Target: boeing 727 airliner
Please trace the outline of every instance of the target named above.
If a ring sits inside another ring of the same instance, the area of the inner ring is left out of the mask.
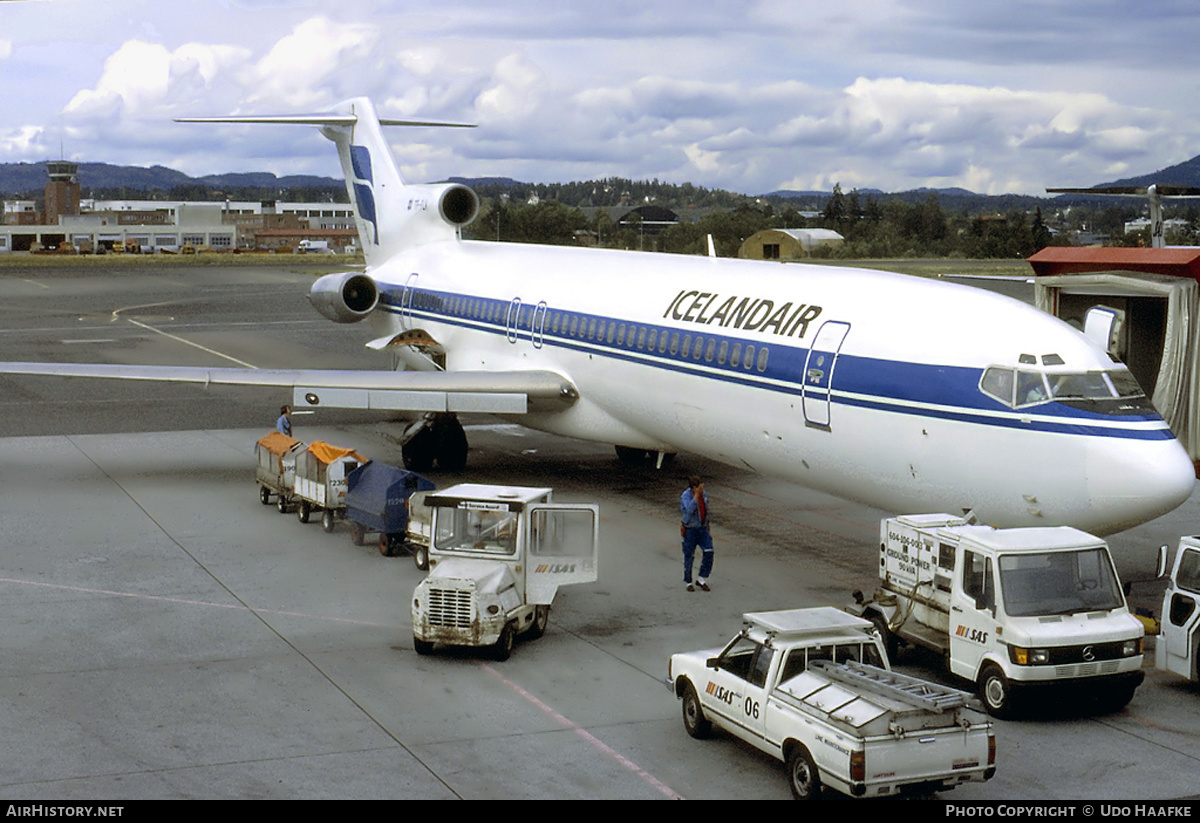
[[[455,413],[477,411],[507,416],[533,428],[644,452],[690,451],[894,512],[974,511],[981,521],[997,526],[1070,525],[1103,535],[1136,525],[1176,508],[1194,489],[1193,464],[1127,370],[1072,327],[1023,303],[973,288],[868,270],[644,253],[462,241],[460,230],[477,215],[478,197],[459,184],[413,185],[403,181],[380,126],[434,124],[380,120],[369,100],[359,98],[321,115],[205,118],[209,121],[314,124],[337,145],[368,265],[366,271],[329,275],[315,282],[309,298],[333,322],[366,321],[374,333],[368,345],[397,352],[397,371],[296,371],[15,363],[0,364],[0,372],[289,387],[296,407],[402,409],[426,415],[408,434],[405,456],[416,465],[462,466],[468,445]]]

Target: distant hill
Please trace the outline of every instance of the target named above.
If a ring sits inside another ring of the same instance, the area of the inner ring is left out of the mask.
[[[1200,155],[1191,159],[1149,174],[1123,179],[1101,184],[1101,186],[1144,186],[1152,184],[1168,184],[1192,186],[1200,186]]]
[[[341,179],[310,175],[293,175],[280,177],[268,172],[236,173],[219,174],[193,178],[179,171],[160,166],[145,167],[116,165],[101,163],[80,163],[78,175],[82,191],[87,197],[89,192],[129,190],[131,198],[139,193],[165,191],[188,186],[214,190],[259,189],[284,190],[296,188],[329,188],[344,189]],[[20,194],[40,193],[49,179],[45,162],[33,163],[0,163],[0,193],[10,197]]]
[[[266,199],[280,194],[298,199],[334,199],[345,203],[345,189],[342,179],[311,175],[278,176],[268,172],[227,173],[195,177],[161,166],[141,167],[96,163],[80,163],[79,178],[84,197],[141,199],[152,197],[154,192],[183,199]],[[470,185],[484,197],[493,197],[513,191],[539,194],[544,199],[557,200],[569,206],[610,206],[622,202],[656,202],[674,207],[732,208],[747,199],[747,195],[653,181],[633,181],[616,178],[563,184],[529,184],[506,177],[454,178],[449,181]],[[988,196],[955,187],[938,189],[925,188],[889,193],[870,187],[856,190],[862,200],[923,202],[934,194],[944,208],[971,213],[1031,210],[1048,198],[1019,195]],[[39,196],[49,178],[45,162],[31,163],[0,163],[0,197]],[[1133,186],[1160,183],[1200,186],[1200,155],[1187,161],[1144,175],[1098,184],[1102,186]],[[824,191],[777,190],[758,197],[784,205],[822,207],[832,193]],[[1065,195],[1055,200],[1059,203],[1096,197]]]

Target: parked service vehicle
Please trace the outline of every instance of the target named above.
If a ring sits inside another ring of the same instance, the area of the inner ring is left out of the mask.
[[[518,633],[537,639],[545,632],[551,606],[559,586],[597,580],[598,507],[592,504],[554,504],[551,489],[473,484],[462,484],[437,492],[426,492],[424,502],[432,511],[432,540],[429,547],[429,575],[415,590],[411,610],[415,650],[420,654],[429,654],[436,643],[463,646],[491,646],[496,660],[508,659]]]
[[[427,568],[427,540],[418,556],[418,548],[409,542],[409,529],[412,518],[410,504],[415,493],[434,490],[435,484],[418,474],[376,461],[369,461],[348,473],[345,499],[345,517],[350,523],[352,541],[359,546],[364,544],[366,531],[379,533],[379,550],[384,556],[391,557],[401,550],[410,550],[419,569]],[[418,516],[423,515],[424,506],[417,506]]]
[[[989,780],[995,773],[995,742],[992,726],[975,699],[967,693],[890,671],[883,642],[869,621],[829,607],[744,614],[744,629],[723,648],[676,654],[669,660],[668,685],[682,702],[684,728],[693,739],[706,737],[716,725],[786,763],[790,786],[796,799],[816,798],[824,785],[855,798],[949,790],[964,782]]]
[[[975,683],[988,712],[999,717],[1012,715],[1019,700],[1032,697],[1037,689],[1075,690],[1103,710],[1114,710],[1128,704],[1141,680],[1143,626],[1128,609],[1106,542],[1072,527],[999,529],[970,524],[963,518],[941,513],[883,519],[881,526],[879,574],[880,587],[869,600],[856,591],[854,612],[875,622],[893,654],[897,640],[929,648],[947,657],[951,673]]]
[[[1160,633],[1156,641],[1155,664],[1158,669],[1178,674],[1194,682],[1200,680],[1200,589],[1200,536],[1183,536],[1180,541],[1171,569],[1163,600]],[[1168,567],[1168,547],[1160,548],[1158,577],[1163,577]]]

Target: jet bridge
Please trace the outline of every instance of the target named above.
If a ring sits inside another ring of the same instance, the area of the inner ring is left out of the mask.
[[[1200,346],[1200,248],[1135,249],[1046,247],[1028,259],[1035,272],[1035,300],[1037,307],[1080,328],[1129,369],[1193,460],[1200,466],[1200,378],[1197,374]]]

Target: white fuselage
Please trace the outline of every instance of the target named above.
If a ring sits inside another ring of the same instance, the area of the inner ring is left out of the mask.
[[[564,411],[524,414],[518,421],[541,430],[649,450],[694,452],[894,512],[971,510],[992,526],[1070,525],[1102,535],[1138,524],[1174,508],[1191,493],[1194,477],[1192,465],[1164,422],[1150,408],[1094,412],[1088,404],[1002,404],[979,390],[984,371],[991,366],[1055,373],[1096,374],[1114,365],[1073,328],[1025,304],[977,289],[870,270],[552,247],[450,241],[417,245],[369,272],[383,293],[372,319],[381,334],[420,328],[439,341],[449,370],[545,370],[560,373],[577,387],[580,399]]]

